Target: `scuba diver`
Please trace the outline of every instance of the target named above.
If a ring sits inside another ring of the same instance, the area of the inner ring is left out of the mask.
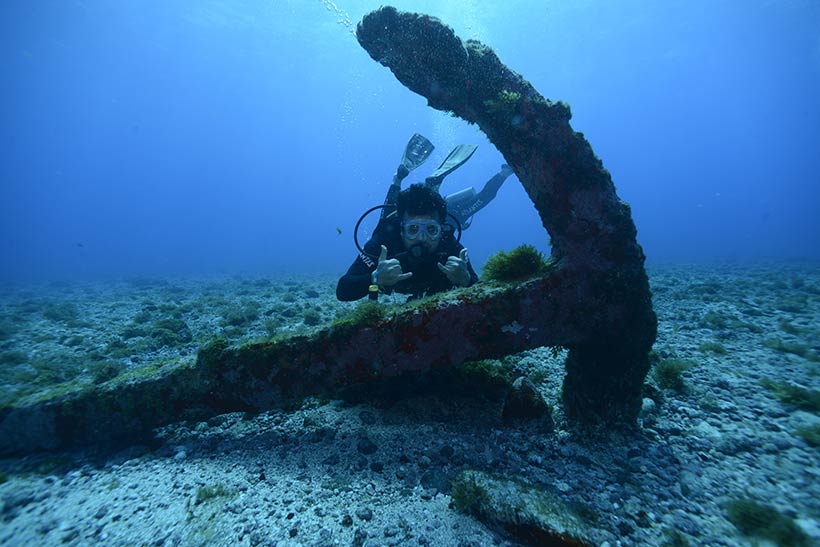
[[[354,240],[360,254],[337,284],[337,299],[344,301],[356,300],[368,296],[375,300],[380,292],[387,293],[397,292],[410,294],[410,300],[450,289],[457,286],[469,286],[477,282],[478,278],[467,257],[467,251],[460,243],[461,231],[471,224],[473,215],[491,201],[512,170],[506,165],[486,183],[483,189],[478,193],[471,187],[444,198],[439,194],[439,188],[445,177],[464,164],[478,148],[474,145],[458,145],[448,155],[439,167],[421,184],[414,184],[402,192],[401,184],[408,175],[426,161],[434,149],[432,143],[420,134],[414,134],[407,144],[401,161],[394,176],[383,205],[374,207],[365,212],[359,220],[354,231]],[[381,209],[380,219],[370,239],[362,249],[358,241],[358,229],[363,219],[376,209]],[[455,226],[447,221],[449,216],[454,222]]]
[[[498,191],[504,182],[513,172],[507,164],[503,164],[498,172],[486,182],[481,191],[477,192],[472,186],[445,197],[448,213],[456,218],[460,224],[462,231],[471,225],[473,215],[483,208],[496,197]],[[433,144],[423,136],[417,133],[408,141],[404,154],[395,174],[385,200],[386,206],[395,206],[397,196],[401,189],[402,181],[415,169],[424,163],[435,148]],[[462,144],[455,147],[436,170],[426,178],[424,184],[437,192],[445,177],[467,162],[477,149],[477,145],[466,145]],[[391,212],[388,207],[382,210],[382,219]]]
[[[447,212],[445,200],[430,187],[420,184],[414,184],[397,194],[395,209],[380,220],[371,237],[349,269],[338,281],[336,292],[337,298],[342,301],[354,301],[369,295],[371,299],[377,298],[379,291],[390,295],[393,291],[410,295],[407,301],[455,288],[470,286],[478,281],[478,277],[469,262],[466,249],[454,235],[454,227],[446,222]],[[368,212],[385,206],[377,206]]]

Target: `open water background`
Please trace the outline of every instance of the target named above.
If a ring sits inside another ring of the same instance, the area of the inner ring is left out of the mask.
[[[358,19],[382,3],[375,0],[149,0],[142,2],[11,0],[0,4],[0,144],[0,281],[157,276],[343,272],[355,256],[351,229],[362,211],[381,202],[408,136],[420,131],[438,146],[432,158],[407,181],[422,179],[459,142],[479,144],[477,155],[443,184],[443,194],[483,184],[504,160],[478,129],[430,108],[362,50],[351,33]],[[492,46],[506,64],[526,77],[545,97],[571,104],[574,129],[583,132],[612,175],[620,196],[631,204],[641,241],[650,262],[755,262],[765,259],[820,259],[820,99],[820,4],[812,1],[543,1],[408,1],[395,1],[396,7],[438,15],[463,38],[476,38]],[[527,242],[548,251],[548,240],[528,199],[514,177],[507,181],[493,204],[479,214],[463,240],[478,267],[493,252]]]

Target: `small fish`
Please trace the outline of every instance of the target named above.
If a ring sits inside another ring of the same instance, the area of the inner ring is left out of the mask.
[[[342,229],[340,227],[336,227],[336,230],[338,235],[342,235]]]
[[[77,242],[76,245],[78,247],[79,247],[83,248],[84,246],[85,245],[81,242]]]

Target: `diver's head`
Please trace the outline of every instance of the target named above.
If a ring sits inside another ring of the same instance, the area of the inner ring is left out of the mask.
[[[421,184],[413,184],[399,194],[397,205],[397,215],[400,221],[402,240],[407,251],[414,258],[419,259],[430,255],[436,251],[443,235],[443,231],[446,214],[446,202],[437,192]]]

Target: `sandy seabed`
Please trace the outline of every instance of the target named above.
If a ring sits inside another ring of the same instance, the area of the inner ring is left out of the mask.
[[[498,403],[473,396],[418,393],[396,400],[381,399],[360,403],[309,399],[297,410],[275,410],[256,415],[226,414],[201,423],[179,422],[156,431],[156,441],[104,452],[94,448],[0,460],[0,545],[360,546],[405,545],[460,546],[519,545],[515,540],[454,508],[450,481],[465,469],[477,469],[553,492],[578,514],[592,545],[753,545],[759,541],[745,525],[732,522],[729,508],[738,500],[757,502],[777,510],[791,535],[778,538],[781,545],[819,545],[820,537],[820,264],[774,264],[672,265],[648,268],[660,330],[638,430],[582,435],[569,429],[559,410],[562,359],[541,348],[503,359],[506,368],[532,379],[555,410],[555,430],[549,433],[501,424]],[[0,381],[3,405],[67,383],[90,385],[129,369],[195,358],[198,347],[218,334],[238,343],[325,324],[352,307],[334,300],[335,279],[280,276],[268,278],[136,279],[94,284],[71,283],[0,287]]]

